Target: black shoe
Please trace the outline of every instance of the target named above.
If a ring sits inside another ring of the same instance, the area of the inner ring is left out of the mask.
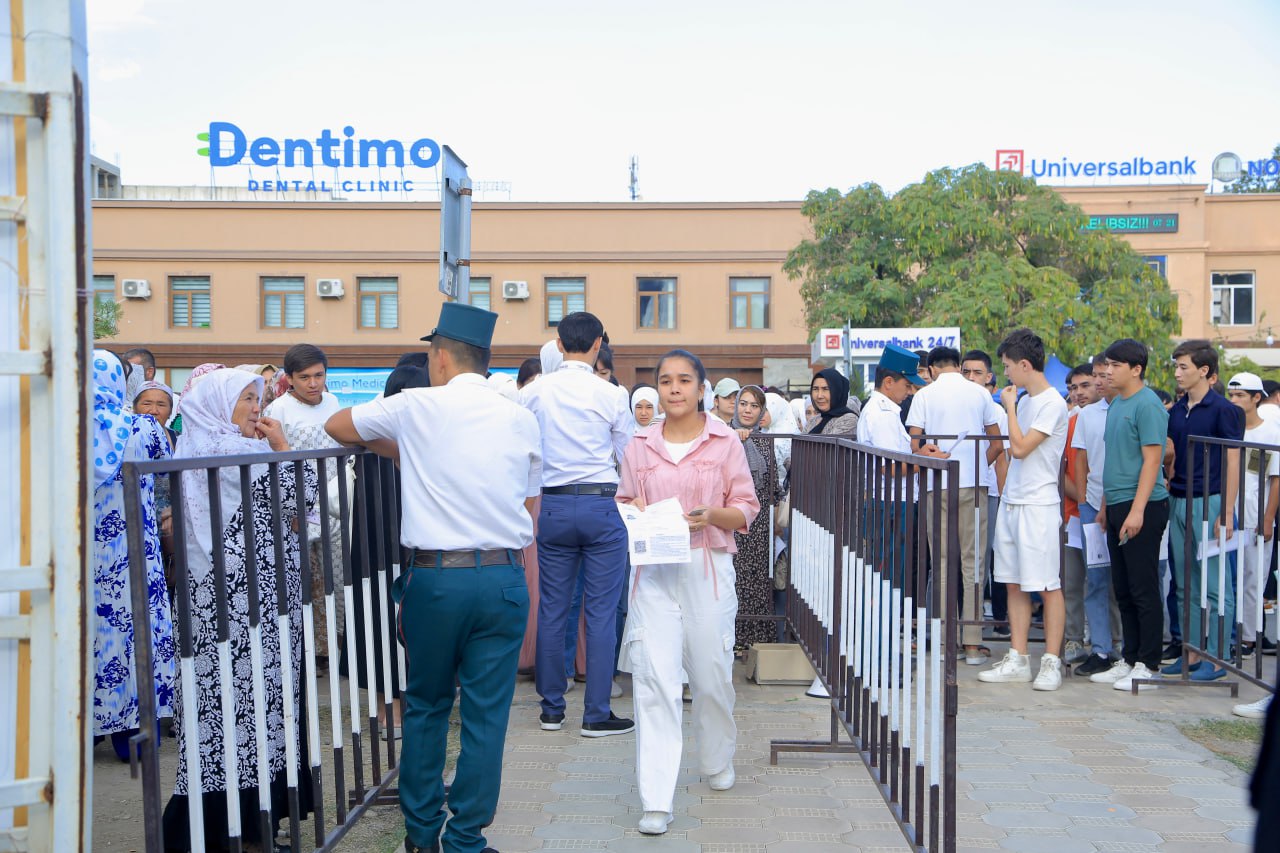
[[[1180,641],[1173,641],[1166,646],[1161,655],[1161,663],[1170,663],[1179,659],[1182,655],[1182,645]]]
[[[1277,653],[1277,644],[1264,637],[1261,637],[1258,642],[1263,655],[1275,656]]]
[[[403,853],[440,853],[440,847],[438,841],[429,846],[420,846],[413,844],[406,836],[402,849]],[[402,853],[398,849],[395,853]],[[286,850],[290,848],[285,847]]]
[[[1001,625],[1002,626],[996,626],[991,629],[994,636],[1004,639],[1009,639],[1011,636],[1011,630],[1009,627]]]
[[[581,735],[585,737],[602,737],[629,733],[635,730],[635,724],[633,720],[625,718],[620,718],[611,712],[607,720],[596,722],[582,722]]]
[[[557,731],[561,729],[565,717],[564,713],[556,714],[541,713],[540,716],[540,726],[543,731]]]
[[[1095,653],[1090,655],[1087,659],[1074,668],[1073,673],[1077,675],[1088,676],[1101,672],[1107,671],[1114,665],[1115,661],[1108,656],[1104,656]]]

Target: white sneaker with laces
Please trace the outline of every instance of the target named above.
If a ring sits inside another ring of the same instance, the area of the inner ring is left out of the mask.
[[[1088,650],[1078,642],[1073,640],[1066,643],[1063,651],[1062,662],[1071,665],[1085,660],[1089,654]]]
[[[1109,684],[1114,684],[1121,679],[1127,677],[1131,673],[1132,667],[1121,659],[1118,659],[1109,669],[1102,672],[1096,673],[1090,676],[1090,681],[1094,683]]]
[[[1137,662],[1133,666],[1129,673],[1117,680],[1112,685],[1113,689],[1124,691],[1129,691],[1133,687],[1132,683],[1134,679],[1148,679],[1153,678],[1153,675],[1147,667],[1141,662]],[[1139,691],[1155,689],[1156,686],[1152,684],[1138,684]]]
[[[709,786],[712,790],[719,791],[723,791],[730,790],[734,785],[736,780],[734,767],[731,763],[728,768],[718,773],[712,774],[708,779]]]
[[[1261,719],[1265,718],[1272,699],[1272,695],[1268,695],[1252,703],[1234,705],[1232,711],[1234,715],[1251,719]]]
[[[999,662],[992,667],[979,673],[977,678],[981,681],[991,683],[1011,683],[1020,682],[1024,683],[1032,681],[1029,657],[1011,649]]]
[[[642,834],[657,835],[665,834],[672,819],[671,813],[660,811],[645,811],[638,823],[638,829]]]
[[[1047,653],[1042,656],[1040,669],[1033,683],[1033,689],[1040,691],[1052,691],[1060,688],[1062,681],[1062,660],[1057,656]]]

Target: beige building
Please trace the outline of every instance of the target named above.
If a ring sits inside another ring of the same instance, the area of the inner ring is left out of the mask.
[[[174,382],[200,361],[279,363],[287,346],[304,341],[324,346],[336,367],[388,367],[431,329],[443,298],[438,289],[438,204],[417,203],[100,200],[94,202],[94,279],[97,297],[123,301],[123,314],[112,349],[147,346]],[[471,302],[499,312],[493,365],[512,369],[555,335],[555,323],[564,313],[586,309],[601,317],[614,345],[618,378],[626,384],[649,377],[658,355],[673,347],[688,347],[703,356],[713,380],[729,373],[744,381],[808,384],[809,349],[798,286],[781,271],[788,250],[809,233],[798,202],[734,203],[492,203],[476,203],[473,214]],[[1203,185],[1062,188],[1060,193],[1096,219],[1090,224],[1121,234],[1165,276],[1179,299],[1184,335],[1215,338],[1267,365],[1280,365],[1280,352],[1266,343],[1280,317],[1280,195],[1209,195]]]

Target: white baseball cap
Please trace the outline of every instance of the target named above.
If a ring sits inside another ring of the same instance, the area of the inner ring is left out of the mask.
[[[1244,372],[1233,375],[1226,386],[1230,389],[1265,394],[1265,391],[1262,379],[1254,373],[1247,372]]]

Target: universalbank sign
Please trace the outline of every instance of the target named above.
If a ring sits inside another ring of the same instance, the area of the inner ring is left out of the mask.
[[[414,180],[402,176],[405,169],[431,169],[440,162],[441,147],[434,139],[424,137],[412,140],[366,138],[358,136],[353,126],[347,125],[336,132],[326,127],[314,136],[282,137],[252,136],[232,122],[213,121],[196,137],[205,143],[196,153],[208,158],[213,169],[248,166],[250,175],[246,185],[250,191],[361,192],[414,192]],[[379,170],[384,168],[399,170],[400,178],[387,180],[361,172],[362,177],[354,179],[337,177],[339,170]],[[286,180],[280,169],[308,169],[311,177]],[[254,166],[270,171],[272,179],[251,177]],[[334,172],[335,178],[316,177],[315,169]]]
[[[1118,160],[1075,160],[1068,158],[1027,157],[1024,149],[996,149],[996,169],[1009,170],[1038,179],[1105,178],[1197,177],[1197,159],[1188,156],[1176,157],[1172,159],[1150,159],[1144,155]]]

